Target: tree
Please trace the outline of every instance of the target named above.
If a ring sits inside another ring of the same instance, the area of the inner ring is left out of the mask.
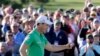
[[[11,1],[9,0],[0,0],[0,5],[5,4],[6,5],[10,4]]]
[[[34,0],[37,2],[44,3],[48,3],[50,1],[48,0]]]

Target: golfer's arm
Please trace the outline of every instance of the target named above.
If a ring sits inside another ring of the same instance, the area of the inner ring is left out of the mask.
[[[45,48],[49,51],[56,52],[57,51],[61,51],[65,49],[70,49],[69,45],[57,45],[59,46],[52,45],[49,43],[48,43]]]
[[[28,46],[26,44],[22,43],[22,44],[19,51],[21,56],[27,56],[26,51],[26,50]]]

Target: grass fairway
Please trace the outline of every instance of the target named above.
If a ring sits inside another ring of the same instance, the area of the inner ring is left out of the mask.
[[[48,10],[53,11],[57,9],[58,8],[69,9],[69,8],[82,9],[84,6],[84,0],[51,0],[50,2],[44,5],[45,9]],[[100,5],[100,0],[93,0],[94,5]],[[39,7],[39,6],[38,2],[37,4],[33,3],[35,5],[33,6]]]

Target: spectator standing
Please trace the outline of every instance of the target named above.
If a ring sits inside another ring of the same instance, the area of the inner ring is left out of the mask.
[[[14,47],[14,56],[19,56],[19,48],[23,41],[25,37],[24,33],[19,31],[19,24],[18,23],[14,23],[12,24],[11,25],[11,31],[12,31],[15,44]]]
[[[57,20],[55,20],[54,23],[53,27],[53,31],[51,31],[47,33],[46,32],[46,37],[49,42],[54,45],[63,45],[68,43],[68,39],[67,36],[63,30],[61,30],[61,21]],[[46,53],[48,52],[45,52],[45,56],[65,56],[63,55],[66,54],[66,50],[62,50],[64,51],[56,52],[51,52],[50,55]]]

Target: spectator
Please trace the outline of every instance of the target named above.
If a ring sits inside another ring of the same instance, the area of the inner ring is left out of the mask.
[[[70,16],[66,15],[61,18],[62,24],[61,25],[61,29],[65,31],[66,35],[67,35],[73,32],[73,31],[70,25],[69,24],[69,17]],[[67,30],[68,29],[70,30]]]
[[[78,26],[75,22],[75,15],[71,14],[70,15],[70,23],[69,23],[73,31],[74,38],[75,37],[76,37],[78,33],[79,29]]]
[[[20,20],[22,16],[22,12],[18,9],[17,8],[14,12],[14,15],[13,16],[15,21],[20,24]]]
[[[4,10],[4,15],[11,15],[13,13],[13,9],[11,5],[7,6]]]
[[[81,28],[79,32],[77,42],[78,40],[79,48],[80,48],[84,45],[86,44],[86,35],[89,28],[86,23],[85,20],[82,20],[81,23]]]
[[[32,17],[34,21],[35,20],[39,17],[39,14],[37,12],[33,12],[33,13]]]
[[[100,37],[99,33],[95,33],[93,34],[94,38],[94,44],[99,45],[100,45],[99,42],[100,44]]]
[[[78,25],[81,18],[81,11],[77,10],[75,12],[75,23]]]
[[[97,12],[97,11],[96,7],[93,7],[89,10],[92,11]]]
[[[8,47],[8,51],[9,51],[13,54],[14,49],[14,45],[15,43],[14,42],[13,35],[11,31],[7,31],[5,38],[6,39],[5,43],[6,43]]]
[[[2,26],[3,28],[2,23],[3,17],[4,16],[0,15],[0,41],[4,41],[4,35],[3,37]]]
[[[90,13],[90,17],[95,18],[93,19],[97,19],[97,13],[95,11],[91,11]]]
[[[100,6],[98,6],[96,7],[97,11],[97,17],[100,22]]]
[[[91,56],[89,55],[94,56],[100,56],[100,51],[99,53],[100,49],[99,46],[100,48],[100,46],[96,45],[93,44],[93,40],[94,40],[92,35],[87,35],[87,39],[85,40],[87,40],[87,44],[81,48],[80,52],[80,56]]]
[[[22,11],[23,15],[22,13],[22,19],[27,18],[27,19],[31,17],[31,15],[29,15],[27,8],[23,8]]]
[[[61,15],[59,11],[55,11],[53,21],[56,20],[61,20]]]
[[[97,29],[100,25],[100,21],[97,19],[96,18],[93,22],[95,29]]]
[[[86,56],[90,55],[94,56],[93,51],[91,51],[90,47],[92,46],[93,40],[93,36],[89,34],[89,35],[86,36],[86,45],[81,48],[80,51],[80,56]]]
[[[90,11],[88,7],[85,7],[83,11],[82,18],[83,19],[87,20],[86,19],[90,16]]]
[[[90,5],[92,2],[92,0],[85,0],[85,7]]]
[[[48,16],[48,18],[49,18],[52,23],[53,21],[53,17],[54,13],[52,12],[47,12]]]
[[[10,15],[7,15],[3,18],[2,23],[2,30],[4,36],[5,34],[9,29],[10,31]]]
[[[51,31],[48,33],[46,33],[46,37],[49,42],[54,45],[63,45],[68,43],[68,39],[64,31],[62,30],[61,29],[61,21],[57,20],[55,20],[54,23],[53,27],[53,31]],[[50,55],[46,53],[48,52],[45,52],[45,56],[61,56],[65,56],[66,52],[66,50],[58,52],[51,52]]]
[[[25,37],[24,33],[19,31],[19,24],[18,23],[15,23],[11,24],[10,28],[11,26],[11,31],[12,31],[15,44],[14,47],[14,56],[19,55],[19,48],[23,41]]]
[[[36,11],[32,4],[28,6],[27,11],[28,9],[28,14],[31,16],[32,15],[34,11]]]
[[[31,17],[30,19],[23,20],[23,26],[25,33],[24,31],[25,35],[26,35],[32,31],[34,27],[35,21],[35,19],[34,21]]]
[[[0,42],[0,56],[12,56],[12,53],[6,49],[8,48],[8,47],[6,43],[4,42]]]
[[[4,16],[4,12],[3,11],[4,5],[2,4],[0,8],[0,15]]]
[[[93,22],[93,27],[91,28],[95,31],[92,32],[97,32],[98,27],[99,29],[100,24],[99,20],[95,19]]]

